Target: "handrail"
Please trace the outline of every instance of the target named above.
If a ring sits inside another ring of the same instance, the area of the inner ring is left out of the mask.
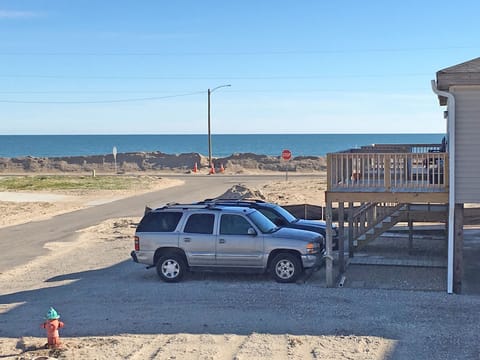
[[[337,153],[355,153],[384,152],[394,152],[411,153],[434,152],[439,152],[444,149],[445,146],[441,144],[371,144],[373,145],[368,145],[336,152]]]
[[[356,208],[355,209],[355,213],[354,211],[353,216],[354,218],[358,216],[362,213],[366,211],[371,208],[374,208],[376,205],[376,203],[366,203]]]
[[[403,191],[423,191],[427,192],[436,191],[448,191],[448,153],[440,152],[432,147],[429,152],[357,152],[344,152],[327,154],[327,191],[382,191],[386,192]]]

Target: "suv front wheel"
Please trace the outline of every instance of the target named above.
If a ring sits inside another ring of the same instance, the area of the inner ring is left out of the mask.
[[[294,282],[296,281],[303,271],[301,263],[297,256],[293,255],[289,253],[281,253],[276,255],[272,262],[272,270],[274,278],[277,282],[283,283]]]
[[[161,256],[157,263],[157,272],[159,276],[163,281],[168,282],[177,282],[181,280],[184,274],[186,269],[186,265],[185,261],[182,256],[172,253]]]

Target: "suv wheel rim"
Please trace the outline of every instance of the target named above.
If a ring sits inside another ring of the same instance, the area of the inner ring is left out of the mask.
[[[294,264],[290,261],[285,259],[278,262],[275,270],[278,277],[284,279],[288,279],[292,277],[295,271],[295,269]]]
[[[171,279],[177,277],[180,271],[180,269],[179,265],[176,261],[169,259],[171,260],[166,260],[162,265],[162,274],[166,277]]]

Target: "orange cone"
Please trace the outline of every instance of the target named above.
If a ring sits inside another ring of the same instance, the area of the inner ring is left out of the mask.
[[[197,164],[197,162],[195,162],[193,170],[194,173],[197,173],[198,169]]]
[[[222,173],[224,173],[225,169],[224,170],[223,164],[221,164],[220,171]]]
[[[211,164],[211,168],[210,169],[209,174],[215,174],[215,169],[213,164]]]

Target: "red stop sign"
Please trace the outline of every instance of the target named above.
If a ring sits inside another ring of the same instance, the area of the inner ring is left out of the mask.
[[[283,150],[281,155],[284,160],[289,160],[291,158],[292,154],[290,150],[286,149],[284,150]]]

